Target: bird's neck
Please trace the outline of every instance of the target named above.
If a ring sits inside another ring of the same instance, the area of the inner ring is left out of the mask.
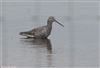
[[[48,21],[47,22],[47,32],[49,36],[51,33],[52,27],[52,23],[54,22]]]
[[[52,27],[52,23],[54,22],[48,21],[47,20],[47,25],[48,27]]]

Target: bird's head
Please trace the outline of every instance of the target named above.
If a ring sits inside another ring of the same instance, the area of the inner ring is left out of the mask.
[[[52,22],[50,23],[55,22],[64,27],[64,25],[60,23],[52,16],[51,15],[48,19],[48,22]]]

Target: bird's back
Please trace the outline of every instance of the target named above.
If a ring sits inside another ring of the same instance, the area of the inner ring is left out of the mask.
[[[49,32],[51,31],[49,31],[47,26],[44,26],[36,28],[31,31],[33,35],[37,38],[45,38],[49,36]]]

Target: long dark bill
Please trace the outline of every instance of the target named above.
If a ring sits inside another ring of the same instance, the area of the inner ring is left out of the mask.
[[[62,26],[63,28],[64,26],[64,25],[60,23],[56,20],[55,21],[55,22]]]

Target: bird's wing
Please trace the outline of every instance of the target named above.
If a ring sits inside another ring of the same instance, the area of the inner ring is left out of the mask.
[[[47,30],[46,31],[46,26],[41,26],[43,27],[39,27],[32,30],[32,33],[36,35],[40,35],[46,32]]]

